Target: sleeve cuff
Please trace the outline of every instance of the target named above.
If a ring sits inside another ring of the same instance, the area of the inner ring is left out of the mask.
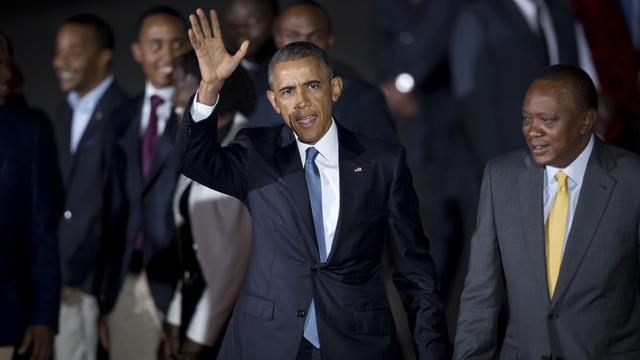
[[[191,117],[194,122],[198,122],[207,118],[211,115],[218,103],[219,99],[219,94],[214,105],[210,106],[197,102],[198,97],[198,93],[197,91],[194,97],[193,105],[190,111]]]

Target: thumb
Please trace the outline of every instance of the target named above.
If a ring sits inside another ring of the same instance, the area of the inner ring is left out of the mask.
[[[26,352],[33,341],[32,335],[31,333],[31,329],[29,326],[25,332],[22,343],[18,351],[20,355],[24,354]]]
[[[244,40],[240,47],[233,56],[234,62],[238,63],[244,58],[247,52],[249,46],[249,42],[248,40]]]

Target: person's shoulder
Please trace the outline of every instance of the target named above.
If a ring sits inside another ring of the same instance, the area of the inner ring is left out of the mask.
[[[531,162],[534,160],[531,159],[527,150],[523,148],[519,148],[521,149],[514,150],[495,157],[488,161],[487,167],[493,171],[512,171],[519,168],[526,166],[527,162]]]
[[[284,125],[279,125],[277,126],[253,127],[244,127],[238,130],[235,142],[241,141],[249,143],[254,146],[273,146],[277,144],[281,136],[285,130]]]
[[[608,153],[614,159],[617,166],[618,167],[625,169],[625,171],[632,171],[633,174],[640,174],[640,156],[637,154],[612,144],[602,142],[602,151]]]

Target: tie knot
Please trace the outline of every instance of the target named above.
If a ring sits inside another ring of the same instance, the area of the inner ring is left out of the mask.
[[[317,149],[313,147],[309,147],[306,151],[306,160],[307,162],[311,161],[311,162],[315,161],[315,160],[319,153]]]
[[[164,103],[164,99],[161,97],[156,95],[152,95],[150,98],[151,106],[152,110],[154,110],[163,103]]]
[[[564,172],[560,171],[555,174],[556,181],[557,179],[560,188],[561,187],[566,187],[567,185],[567,181],[568,177]]]

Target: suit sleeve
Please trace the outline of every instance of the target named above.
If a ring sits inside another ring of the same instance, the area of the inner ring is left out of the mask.
[[[240,133],[230,146],[222,147],[217,140],[217,118],[215,109],[208,118],[195,122],[191,116],[191,108],[185,110],[177,135],[175,150],[180,171],[186,176],[197,182],[217,191],[233,196],[241,200],[245,199],[247,191],[249,144],[248,138]]]
[[[418,359],[447,359],[449,346],[447,335],[446,325],[443,314],[443,304],[437,290],[436,273],[434,263],[429,253],[429,241],[424,235],[418,212],[418,200],[412,185],[411,175],[407,166],[405,153],[402,149],[396,160],[388,201],[389,242],[394,268],[393,281],[397,288],[405,308],[410,329],[414,336]]]
[[[58,323],[58,315],[60,300],[60,269],[57,240],[55,229],[54,209],[51,186],[53,182],[50,164],[53,159],[47,145],[51,143],[47,137],[52,134],[45,131],[45,124],[38,120],[34,122],[35,126],[32,135],[32,149],[29,167],[29,183],[23,185],[29,188],[28,215],[24,223],[25,243],[28,254],[29,261],[32,301],[32,307],[30,324],[48,325],[56,331]]]
[[[461,298],[454,354],[454,359],[496,359],[497,343],[497,328],[498,318],[502,305],[504,282],[504,278],[493,213],[494,209],[491,173],[491,162],[486,167],[482,183],[476,230],[472,237],[468,270]]]

